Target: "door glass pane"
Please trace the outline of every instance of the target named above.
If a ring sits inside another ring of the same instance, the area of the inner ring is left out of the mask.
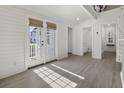
[[[41,34],[40,36],[41,30],[41,28],[39,27],[34,27],[30,26],[30,56],[31,58],[40,60],[41,56],[41,53],[40,52],[42,51],[40,47],[41,43],[40,45],[41,42],[40,39],[41,41]]]
[[[46,34],[47,38],[46,54],[46,59],[50,61],[53,60],[54,60],[55,56],[55,30],[51,29],[47,29],[47,34],[46,32],[47,36]]]

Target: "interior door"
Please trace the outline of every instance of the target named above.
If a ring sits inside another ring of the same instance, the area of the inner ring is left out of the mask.
[[[47,29],[46,36],[47,41],[46,46],[46,62],[47,62],[51,61],[55,59],[55,30],[51,29]]]
[[[44,63],[44,54],[45,56],[44,49],[44,33],[43,35],[44,31],[43,28],[39,27],[36,27],[30,26],[30,63],[29,67],[35,66],[40,64]]]

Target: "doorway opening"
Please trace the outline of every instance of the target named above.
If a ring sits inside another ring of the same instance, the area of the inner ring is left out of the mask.
[[[72,28],[70,27],[68,27],[68,54],[72,54]]]
[[[102,27],[102,59],[113,57],[116,58],[116,24],[104,24]],[[111,56],[108,56],[109,55]]]
[[[84,27],[83,30],[83,55],[87,55],[92,57],[92,26],[88,26],[90,27]]]

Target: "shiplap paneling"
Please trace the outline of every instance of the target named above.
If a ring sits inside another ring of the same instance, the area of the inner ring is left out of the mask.
[[[26,69],[30,63],[29,56],[29,47],[28,49],[29,44],[27,42],[29,41],[29,37],[27,36],[29,33],[25,31],[28,31],[28,20],[30,17],[36,19],[43,20],[45,23],[45,21],[49,21],[54,23],[55,21],[54,19],[50,21],[51,20],[47,20],[52,18],[44,17],[36,13],[31,12],[24,9],[22,9],[16,6],[0,6],[0,78],[3,78],[20,72],[26,70]],[[60,26],[59,24],[59,29],[57,29],[58,31],[56,35],[56,36],[58,40],[56,40],[56,56],[58,59],[63,58],[67,56],[67,42],[66,37],[67,35],[67,31],[65,31],[65,27],[66,25],[61,24]],[[42,19],[44,18],[49,18],[47,19]],[[56,23],[57,24],[60,22]],[[66,38],[64,38],[65,36]]]
[[[25,35],[27,20],[26,22],[26,17],[23,12],[18,10],[15,8],[8,6],[0,6],[0,78],[3,78],[10,75],[23,71],[25,68],[24,61],[25,63],[24,59],[25,55],[24,51],[25,47]]]

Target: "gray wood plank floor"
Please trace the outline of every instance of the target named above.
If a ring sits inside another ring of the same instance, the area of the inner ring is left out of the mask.
[[[121,88],[122,86],[120,77],[121,65],[120,63],[115,62],[115,54],[113,53],[105,52],[103,56],[103,59],[101,60],[90,58],[92,57],[88,54],[87,54],[84,56],[79,56],[71,55],[67,58],[59,61],[57,61],[43,65],[30,69],[26,71],[10,77],[3,79],[0,80],[0,87],[3,88],[51,88],[51,86],[49,85],[37,75],[32,71],[35,69],[40,68],[44,66],[47,67],[57,73],[61,75],[78,84],[76,87],[79,88]],[[85,77],[84,81],[70,74],[52,66],[51,64],[54,64],[72,72],[81,76]]]

